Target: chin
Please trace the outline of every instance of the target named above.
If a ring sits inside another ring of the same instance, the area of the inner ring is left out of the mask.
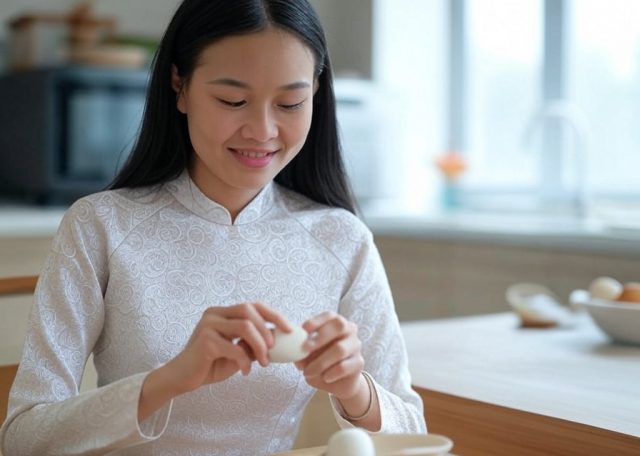
[[[273,180],[275,176],[268,177],[264,177],[253,179],[247,179],[243,180],[241,185],[237,186],[246,190],[259,191],[263,188]]]

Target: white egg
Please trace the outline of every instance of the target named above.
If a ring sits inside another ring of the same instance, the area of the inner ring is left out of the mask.
[[[301,327],[297,326],[293,326],[293,330],[289,333],[285,333],[276,328],[274,331],[274,345],[269,351],[269,358],[271,362],[278,363],[296,362],[306,357],[309,354],[301,348],[308,336],[308,333]]]
[[[375,456],[375,450],[373,442],[369,434],[359,428],[349,428],[338,431],[332,435],[328,442],[327,451],[327,456]]]
[[[619,297],[623,290],[623,285],[618,281],[610,277],[598,277],[592,281],[588,288],[591,297],[596,298],[610,300],[615,300]]]

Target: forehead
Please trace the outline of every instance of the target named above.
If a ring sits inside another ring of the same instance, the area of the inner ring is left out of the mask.
[[[292,80],[313,78],[315,60],[313,52],[302,40],[292,33],[276,28],[268,28],[261,31],[248,34],[229,36],[215,42],[206,47],[201,53],[196,70],[211,77],[236,77],[244,80],[256,77],[271,79],[275,79],[279,82]]]

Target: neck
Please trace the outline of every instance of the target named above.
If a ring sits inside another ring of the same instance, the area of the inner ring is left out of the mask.
[[[221,182],[217,182],[208,176],[201,175],[193,168],[188,171],[192,181],[204,195],[222,206],[229,212],[232,221],[233,223],[239,214],[257,195],[261,190],[241,188],[229,186]]]

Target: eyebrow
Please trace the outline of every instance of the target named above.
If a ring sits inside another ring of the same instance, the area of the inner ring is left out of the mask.
[[[220,78],[214,80],[208,81],[207,84],[222,85],[227,85],[240,88],[247,89],[251,86],[245,82],[231,78]],[[291,83],[278,87],[278,90],[296,90],[311,87],[310,83],[306,81],[298,81]]]

